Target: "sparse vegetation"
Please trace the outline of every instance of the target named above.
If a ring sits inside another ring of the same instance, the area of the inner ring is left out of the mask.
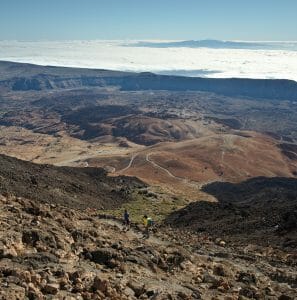
[[[146,196],[142,194],[139,194],[139,190],[132,195],[132,200],[124,204],[120,207],[116,209],[106,211],[107,214],[113,215],[121,219],[123,214],[124,209],[127,209],[130,213],[131,218],[132,222],[142,223],[142,219],[144,214],[151,216],[154,220],[160,224],[162,221],[174,211],[182,208],[188,204],[188,201],[187,201],[181,197],[173,197],[170,195],[158,195],[157,198]]]

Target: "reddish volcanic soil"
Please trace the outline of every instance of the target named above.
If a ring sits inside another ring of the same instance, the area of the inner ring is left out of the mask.
[[[160,185],[169,189],[177,193],[182,193],[195,198],[200,197],[197,193],[201,186],[208,182],[219,181],[240,182],[249,178],[260,176],[272,177],[276,176],[291,177],[297,168],[297,161],[290,159],[282,153],[278,142],[272,138],[265,135],[253,132],[246,132],[239,135],[235,134],[216,134],[196,139],[172,143],[161,143],[129,155],[104,158],[95,158],[89,161],[89,164],[93,166],[112,166],[115,170],[115,174],[121,174],[138,177],[150,184]]]

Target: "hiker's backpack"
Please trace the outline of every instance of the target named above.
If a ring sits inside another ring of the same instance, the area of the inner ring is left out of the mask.
[[[147,223],[149,227],[153,226],[154,222],[151,218],[148,218],[147,221]]]

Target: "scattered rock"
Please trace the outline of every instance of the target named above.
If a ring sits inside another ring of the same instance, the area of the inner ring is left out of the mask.
[[[101,277],[96,276],[94,279],[93,284],[93,286],[92,286],[95,291],[99,291],[105,294],[106,294],[107,291],[109,286],[108,281],[104,279],[99,278]]]
[[[145,291],[144,283],[138,282],[134,280],[130,280],[127,284],[127,286],[131,288],[134,292],[136,297],[138,297],[142,295]]]
[[[60,288],[59,284],[49,283],[51,284],[46,284],[44,288],[43,287],[43,292],[46,294],[53,294],[53,295],[57,294],[60,289]]]
[[[110,267],[114,267],[115,265],[115,260],[113,259],[118,259],[118,252],[115,250],[111,248],[101,248],[94,251],[90,252],[91,256],[91,260],[99,264],[104,264]]]
[[[225,247],[213,242],[209,236],[193,236],[188,230],[181,234],[173,229],[169,235],[167,228],[160,227],[152,239],[144,240],[138,238],[138,229],[132,226],[128,233],[124,233],[119,230],[120,224],[114,219],[99,219],[95,213],[75,210],[57,205],[51,206],[40,203],[36,206],[22,198],[18,200],[12,196],[4,201],[0,196],[0,217],[1,222],[0,233],[0,299],[40,299],[95,300],[109,299],[113,300],[154,299],[158,300],[169,299],[233,299],[271,299],[290,300],[296,298],[294,289],[296,280],[294,271],[295,261],[294,253],[282,252],[278,249],[253,246],[236,248],[227,243]],[[33,219],[40,216],[38,228],[31,223]],[[180,242],[186,237],[190,243]],[[28,205],[31,209],[23,209]]]

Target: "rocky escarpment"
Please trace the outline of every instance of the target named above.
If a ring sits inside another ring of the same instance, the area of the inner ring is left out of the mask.
[[[111,219],[99,219],[95,211],[88,210],[84,212],[57,205],[42,204],[20,197],[11,196],[7,197],[0,196],[0,299],[78,299],[82,300],[101,299],[214,299],[266,299],[293,300],[296,296],[296,274],[291,256],[285,253],[274,253],[272,249],[257,249],[257,255],[251,247],[245,250],[245,255],[237,255],[236,251],[221,242],[217,245],[206,238],[194,241],[197,248],[177,242],[190,235],[185,232],[179,237],[177,231],[160,229],[147,240],[142,239],[142,234],[133,226],[128,232],[123,232],[120,223]],[[263,255],[261,253],[273,259],[273,264]]]
[[[103,70],[93,70],[69,68],[48,67],[36,66],[28,64],[21,64],[6,62],[0,62],[0,72],[7,74],[0,82],[0,89],[8,89],[16,91],[21,91],[51,89],[57,89],[89,87],[117,86],[124,90],[157,90],[180,91],[200,91],[216,93],[228,96],[235,96],[274,99],[296,100],[297,88],[297,82],[290,80],[271,80],[249,79],[239,79],[235,78],[227,79],[198,78],[158,75],[146,72],[137,74],[137,73],[120,72]]]

